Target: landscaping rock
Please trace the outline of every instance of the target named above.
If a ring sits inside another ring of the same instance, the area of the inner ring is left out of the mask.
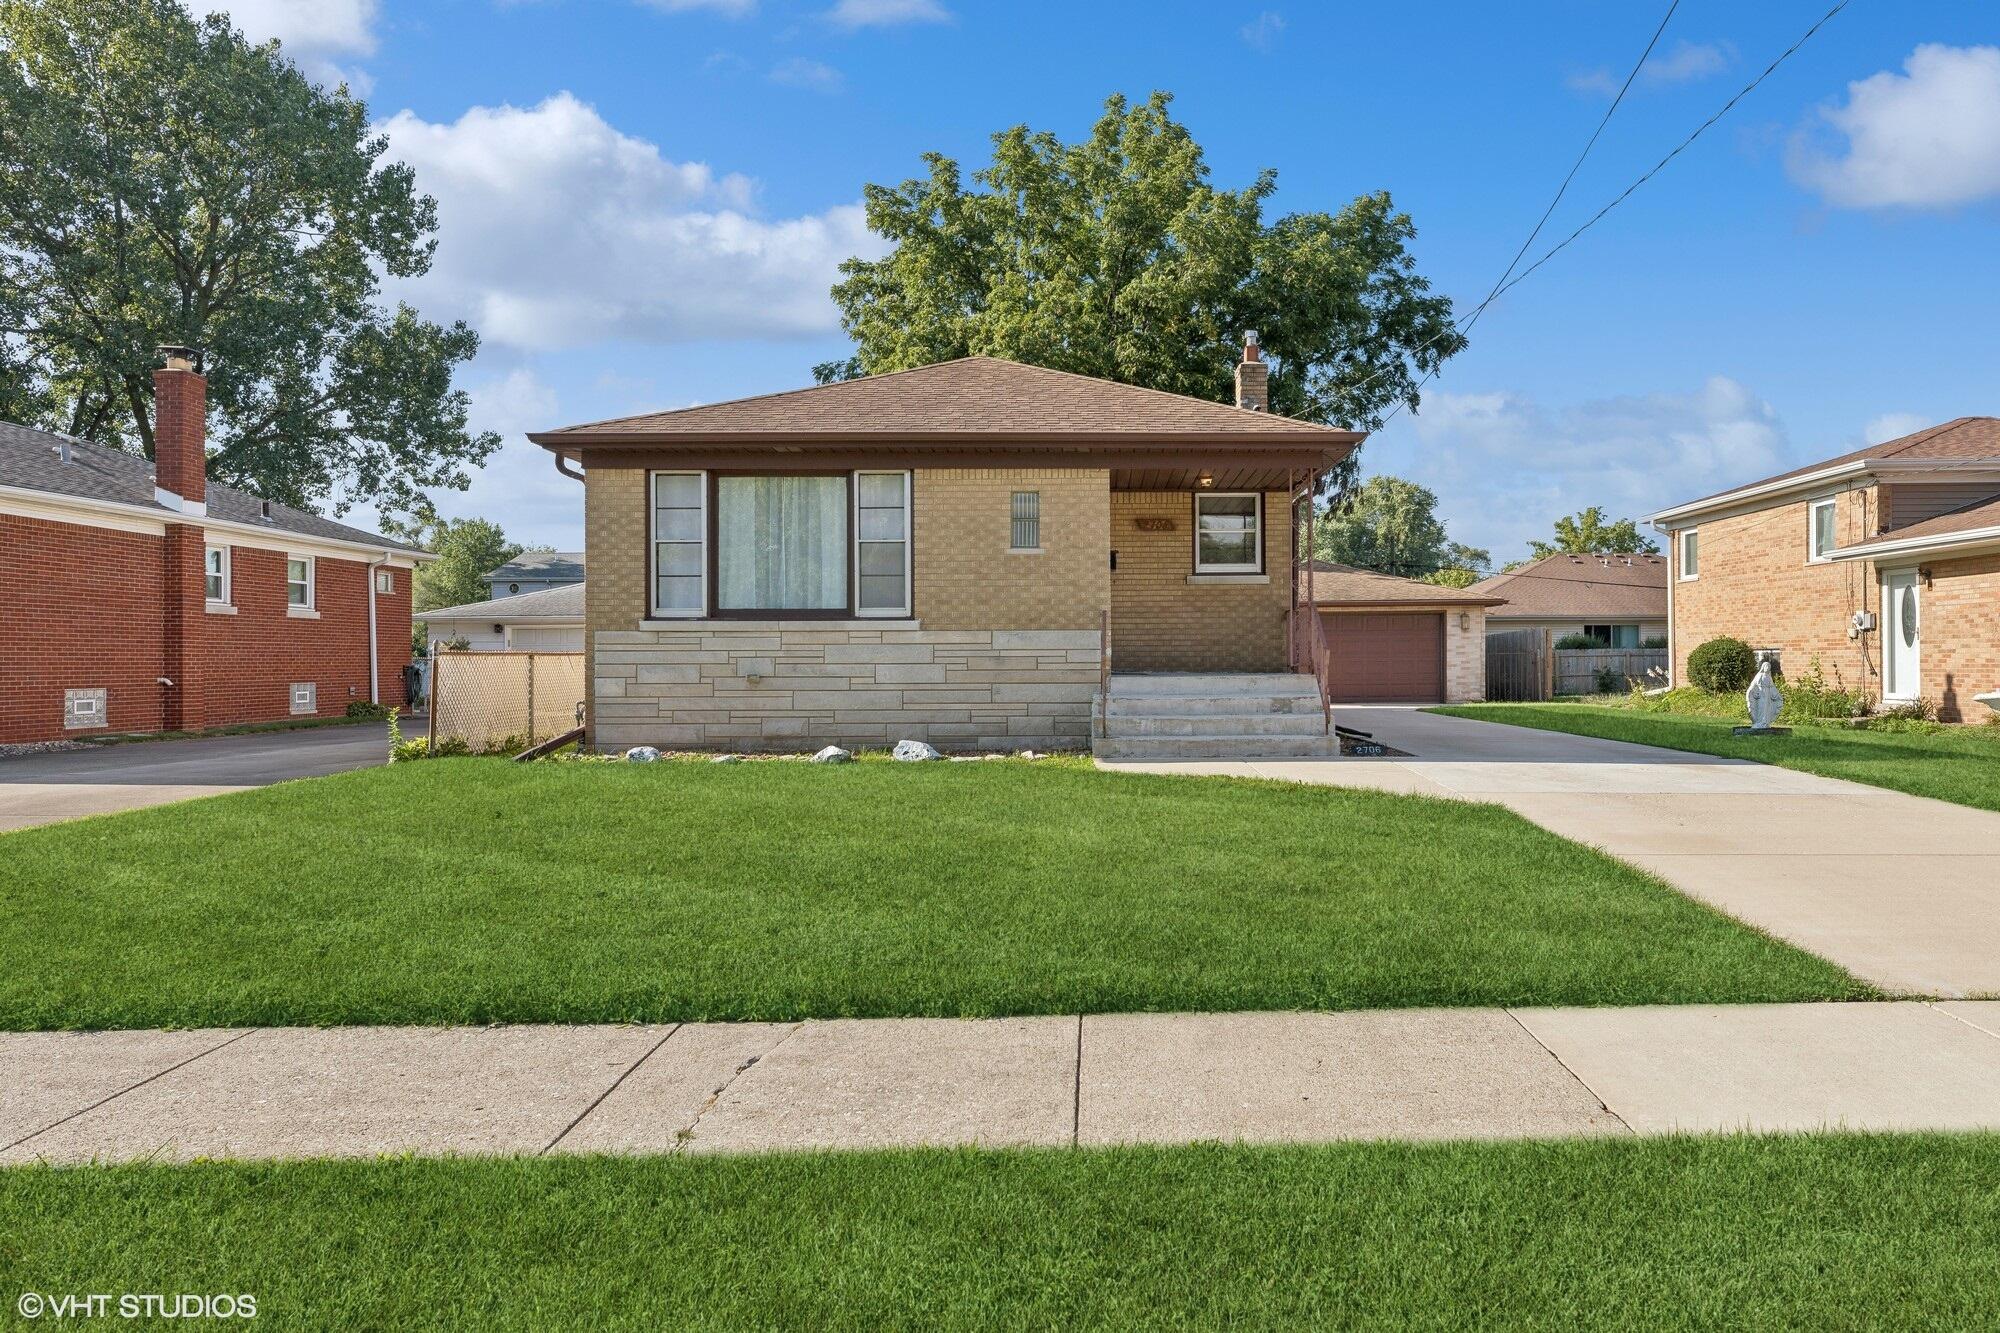
[[[1047,757],[1043,754],[1031,750],[1021,752],[1020,759],[1031,761],[1037,760]]]
[[[837,746],[829,745],[813,755],[810,762],[833,764],[851,762],[853,757],[848,751]]]
[[[923,741],[904,739],[897,743],[893,751],[893,759],[901,761],[923,761],[938,760],[943,757],[937,749]]]
[[[661,753],[657,748],[649,746],[638,746],[627,750],[624,755],[626,761],[640,763],[650,763],[660,759]]]
[[[741,755],[733,754],[725,754],[712,757],[709,762],[713,764],[739,763],[743,761]]]

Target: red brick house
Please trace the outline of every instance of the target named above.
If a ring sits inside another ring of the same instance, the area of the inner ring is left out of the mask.
[[[189,729],[308,715],[336,716],[358,699],[403,704],[402,669],[411,655],[411,572],[428,554],[394,541],[205,480],[205,383],[181,349],[169,349],[167,365],[155,373],[157,464],[116,449],[0,422],[0,540],[7,554],[0,581],[0,742],[32,742],[94,733]]]
[[[1978,698],[2000,689],[2000,418],[1963,418],[1663,511],[1653,520],[1670,534],[1671,659],[1675,685],[1684,683],[1687,654],[1702,642],[1724,634],[1781,651],[1783,668],[1795,674],[1816,657],[1829,677],[1888,703],[1930,699],[1946,721],[1980,721],[1991,715]]]

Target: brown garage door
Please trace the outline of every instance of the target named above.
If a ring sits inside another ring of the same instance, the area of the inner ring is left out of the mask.
[[[1444,699],[1443,615],[1438,613],[1381,614],[1361,613],[1322,613],[1328,645],[1332,696],[1335,702],[1391,702],[1436,703]]]

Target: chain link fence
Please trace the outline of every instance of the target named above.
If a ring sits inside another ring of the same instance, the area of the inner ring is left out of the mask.
[[[473,753],[523,749],[572,729],[580,723],[584,697],[584,654],[576,653],[510,652],[439,652],[433,659],[429,735],[432,752],[462,745]]]

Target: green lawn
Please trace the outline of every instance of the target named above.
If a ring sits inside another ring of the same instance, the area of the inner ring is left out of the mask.
[[[939,1152],[733,1158],[444,1160],[0,1170],[0,1263],[10,1310],[21,1292],[249,1293],[259,1327],[989,1328],[1204,1327],[1919,1329],[1993,1327],[2000,1281],[2000,1138],[1831,1136],[1500,1144]]]
[[[1101,773],[1077,764],[518,764],[462,758],[401,765],[0,836],[0,1028],[724,1019],[1501,1004],[1724,1002],[1861,996],[1867,989],[1834,966],[1750,930],[1597,853],[1555,837],[1496,807],[1278,783]]]
[[[1980,726],[1951,728],[1932,734],[1851,728],[1835,724],[1798,724],[1789,737],[1733,738],[1730,727],[1743,724],[1741,719],[1637,711],[1624,707],[1575,704],[1497,704],[1447,705],[1431,712],[1763,762],[2000,812],[2000,729]]]

